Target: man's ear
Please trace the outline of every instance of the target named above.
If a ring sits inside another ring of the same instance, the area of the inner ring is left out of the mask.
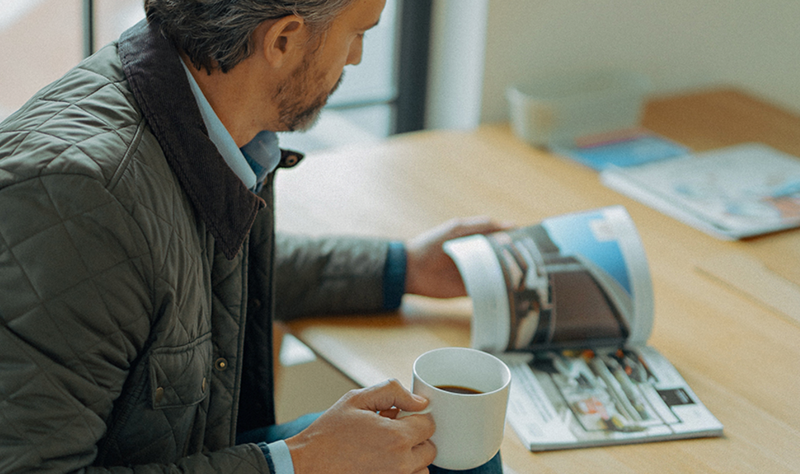
[[[306,25],[304,21],[301,17],[294,15],[289,15],[264,24],[262,43],[264,57],[272,67],[280,67],[288,63],[292,63],[303,56],[299,52],[303,51],[308,39],[308,33]]]

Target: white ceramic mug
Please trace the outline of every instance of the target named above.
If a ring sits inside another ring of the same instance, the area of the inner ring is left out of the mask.
[[[485,352],[467,348],[449,347],[430,351],[418,356],[413,367],[413,393],[423,396],[429,400],[429,406],[424,412],[430,412],[436,424],[436,430],[431,440],[438,450],[433,464],[445,469],[462,470],[475,468],[487,462],[495,456],[502,442],[511,377],[510,370],[501,360]],[[460,394],[437,387],[454,386],[466,388],[481,392],[477,394]],[[414,414],[404,412],[402,416]]]

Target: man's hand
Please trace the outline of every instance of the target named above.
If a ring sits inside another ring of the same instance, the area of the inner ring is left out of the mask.
[[[428,405],[427,400],[409,392],[395,379],[369,388],[349,392],[321,416],[304,431],[285,441],[291,453],[295,474],[351,474],[364,473],[409,474],[428,473],[427,466],[435,459],[436,451],[429,439],[435,431],[435,426],[430,415],[408,416],[398,420],[379,412],[394,408],[406,411],[421,411]]]
[[[406,277],[406,292],[414,294],[439,298],[448,298],[466,296],[465,286],[454,262],[442,249],[442,244],[448,240],[474,234],[486,234],[511,228],[512,224],[504,224],[498,223],[486,217],[474,217],[463,219],[453,219],[433,229],[414,238],[406,243],[407,258]]]

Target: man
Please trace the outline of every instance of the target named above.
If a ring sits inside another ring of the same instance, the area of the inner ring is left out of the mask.
[[[443,298],[465,294],[454,264],[440,250],[445,239],[499,228],[489,220],[456,221],[403,244],[367,239],[305,239],[274,234],[272,188],[276,168],[294,166],[301,156],[278,149],[274,132],[309,127],[341,77],[343,66],[359,63],[364,33],[378,22],[385,0],[284,1],[252,0],[146,0],[147,19],[38,94],[0,126],[0,472],[134,471],[139,472],[424,473],[436,452],[429,439],[435,428],[430,416],[390,417],[396,409],[418,411],[428,404],[393,381],[348,394],[322,415],[287,426],[273,426],[271,331],[273,317],[293,318],[308,313],[392,310],[404,291]]]

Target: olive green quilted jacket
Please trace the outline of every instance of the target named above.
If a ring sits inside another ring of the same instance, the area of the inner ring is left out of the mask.
[[[375,310],[382,307],[382,276],[388,242],[367,240],[309,240],[273,234],[272,174],[259,197],[247,190],[228,167],[209,140],[175,49],[149,25],[141,23],[42,91],[0,125],[0,473],[102,471],[115,466],[114,472],[270,472],[270,462],[255,445],[234,446],[235,433],[273,423],[271,332],[273,317],[292,317],[306,313]],[[298,158],[284,152],[283,168]]]

